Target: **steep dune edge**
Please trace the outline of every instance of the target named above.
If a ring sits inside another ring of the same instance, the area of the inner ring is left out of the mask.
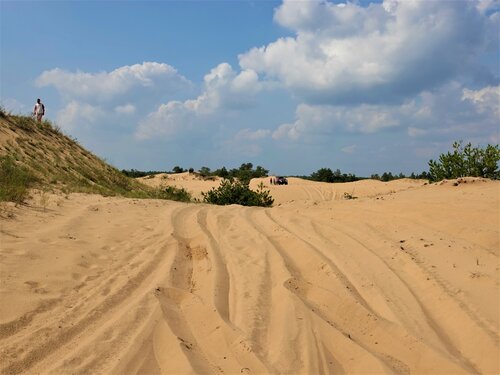
[[[25,168],[38,179],[40,187],[45,188],[49,187],[69,192],[80,192],[95,193],[107,195],[125,195],[134,196],[146,195],[150,189],[146,186],[124,175],[118,170],[84,148],[75,140],[63,134],[57,127],[46,121],[39,124],[29,117],[4,114],[0,118],[0,157],[10,157],[18,164]]]
[[[17,208],[15,220],[2,220],[0,335],[2,361],[1,374],[40,373],[150,374],[333,373],[423,373],[484,374],[499,373],[499,279],[498,254],[500,246],[499,182],[478,181],[457,186],[452,184],[430,185],[384,195],[350,200],[303,200],[268,209],[233,206],[222,207],[72,194],[62,205],[51,205],[46,212],[28,207]]]

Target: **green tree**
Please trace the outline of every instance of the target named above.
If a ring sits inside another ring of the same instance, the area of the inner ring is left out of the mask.
[[[311,179],[315,181],[326,182],[333,182],[335,178],[335,176],[333,172],[330,168],[321,168],[317,171],[312,173],[311,175]]]
[[[244,163],[237,169],[232,169],[228,172],[226,176],[219,176],[222,177],[227,177],[236,178],[244,183],[248,184],[252,178],[267,177],[269,171],[262,166],[258,166],[253,170],[253,163]]]
[[[394,179],[394,177],[391,172],[384,172],[381,177],[381,180],[385,182],[390,181]]]
[[[261,166],[257,166],[253,172],[252,174],[252,178],[256,178],[267,177],[269,172],[270,171]]]
[[[211,172],[210,168],[204,166],[200,168],[199,172],[201,176],[205,177],[210,176]]]
[[[500,175],[498,168],[498,163],[500,160],[500,150],[498,145],[493,146],[488,144],[485,148],[473,147],[470,142],[464,146],[462,141],[458,142],[454,142],[452,146],[453,151],[440,155],[437,161],[429,160],[429,176],[432,181],[439,181],[443,179],[450,179],[468,176],[477,177],[482,177],[494,179],[498,179]]]
[[[229,177],[229,173],[225,167],[221,167],[223,168],[218,169],[213,172],[213,175],[223,178],[227,178]]]

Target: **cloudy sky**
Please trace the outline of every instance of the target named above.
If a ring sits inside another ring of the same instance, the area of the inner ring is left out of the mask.
[[[363,176],[386,171],[410,173],[427,170],[427,161],[448,150],[455,139],[482,145],[499,142],[500,102],[500,4],[499,0],[471,1],[329,1],[85,1],[1,1],[0,101],[3,107],[15,113],[28,113],[39,96],[45,104],[48,118],[86,147],[121,169],[169,170],[176,165],[183,167],[236,167],[245,162],[261,165],[278,174],[308,174],[324,166]]]

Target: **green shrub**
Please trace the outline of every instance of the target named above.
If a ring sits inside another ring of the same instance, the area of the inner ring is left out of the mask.
[[[445,179],[450,179],[468,176],[496,179],[500,178],[500,173],[498,169],[498,163],[500,160],[500,150],[498,145],[493,146],[488,144],[486,148],[472,147],[471,142],[464,146],[461,141],[453,143],[453,152],[449,152],[445,154],[441,154],[438,161],[429,160],[429,172],[431,181],[439,181]]]
[[[182,168],[178,166],[174,166],[174,168],[172,170],[173,173],[177,174],[178,173],[182,173],[186,171]]]
[[[254,191],[250,189],[248,184],[234,179],[224,179],[218,188],[214,188],[206,193],[202,193],[204,202],[212,204],[223,205],[237,204],[245,206],[256,206],[269,207],[274,203],[274,199],[270,196],[270,192],[268,190],[264,190],[264,185],[261,183],[258,190]]]
[[[14,162],[12,158],[4,156],[0,158],[0,201],[9,201],[17,203],[21,203],[28,197],[28,189],[37,179],[25,169]]]
[[[179,188],[171,186],[163,187],[157,190],[155,198],[162,199],[178,201],[185,202],[191,202],[192,200],[191,194],[183,188]]]

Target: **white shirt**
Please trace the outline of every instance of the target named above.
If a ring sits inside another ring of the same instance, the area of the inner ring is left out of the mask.
[[[42,103],[36,103],[35,105],[34,112],[36,115],[43,114],[44,114],[44,110],[43,105]]]

